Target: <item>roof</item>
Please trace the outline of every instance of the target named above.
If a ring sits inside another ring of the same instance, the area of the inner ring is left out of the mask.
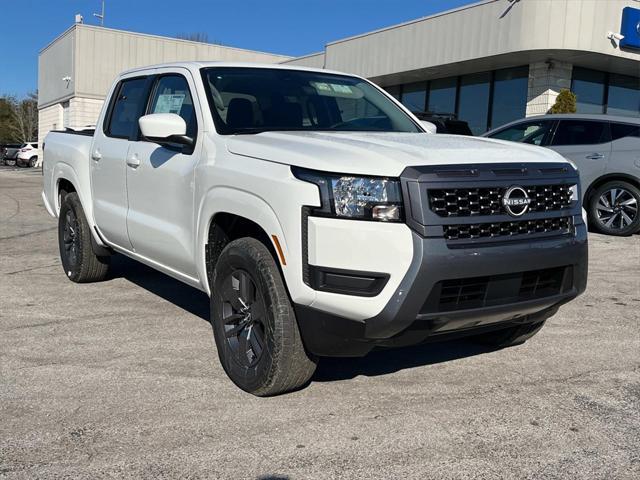
[[[558,119],[591,120],[610,121],[628,123],[635,123],[640,124],[640,118],[627,116],[603,114],[545,114],[543,115],[539,115],[527,117],[526,120],[547,119],[547,118]],[[517,122],[524,120],[523,118]]]
[[[247,68],[270,69],[274,69],[298,71],[307,71],[327,74],[344,75],[360,78],[359,76],[337,71],[329,70],[318,68],[306,67],[294,65],[242,62],[212,61],[189,61],[187,62],[172,62],[152,65],[130,69],[123,71],[121,75],[162,68],[184,68],[192,70],[198,70],[202,68],[213,67],[228,67]]]

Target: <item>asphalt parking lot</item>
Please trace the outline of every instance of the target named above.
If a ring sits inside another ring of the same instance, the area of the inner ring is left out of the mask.
[[[628,239],[591,235],[589,287],[585,295],[560,310],[539,335],[523,346],[493,352],[462,341],[374,353],[363,359],[326,359],[307,388],[282,397],[260,399],[241,392],[226,378],[218,362],[208,317],[208,300],[206,295],[126,258],[116,257],[111,278],[100,284],[75,285],[66,279],[58,261],[56,222],[47,215],[40,200],[41,178],[38,170],[0,169],[0,478],[247,478],[251,479],[404,478],[532,478],[640,478],[640,235]]]

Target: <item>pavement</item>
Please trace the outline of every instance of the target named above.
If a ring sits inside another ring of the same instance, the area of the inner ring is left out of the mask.
[[[494,351],[462,341],[375,352],[362,359],[324,359],[309,386],[292,394],[262,400],[240,391],[227,379],[219,363],[208,318],[208,299],[204,294],[126,258],[116,256],[111,277],[103,283],[76,285],[65,279],[57,253],[56,222],[46,214],[40,197],[41,177],[38,170],[0,169],[0,478],[73,478],[352,479],[356,478],[401,479],[640,479],[640,236],[621,238],[590,235],[590,280],[586,294],[561,309],[537,336],[522,346]]]

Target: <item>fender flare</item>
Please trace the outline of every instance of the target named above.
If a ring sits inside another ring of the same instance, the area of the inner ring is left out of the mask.
[[[197,272],[205,291],[210,294],[209,280],[207,275],[206,260],[206,248],[211,222],[217,213],[226,213],[243,217],[254,222],[264,230],[271,239],[273,234],[277,236],[285,259],[288,258],[289,250],[284,231],[274,210],[264,199],[251,192],[223,186],[212,187],[203,197],[198,209],[196,243],[194,250],[196,252]],[[280,264],[286,281],[291,273],[287,265]]]
[[[109,248],[98,235],[96,231],[96,224],[94,220],[92,204],[90,197],[90,192],[86,191],[89,187],[83,185],[74,169],[70,164],[63,162],[57,162],[53,169],[52,181],[53,203],[52,207],[57,218],[60,211],[59,185],[61,180],[65,180],[69,182],[73,185],[81,203],[87,222],[90,227],[92,238],[92,242],[96,247]]]

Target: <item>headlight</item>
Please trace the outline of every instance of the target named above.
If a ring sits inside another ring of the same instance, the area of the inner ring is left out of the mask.
[[[382,177],[360,177],[328,173],[292,167],[293,174],[297,178],[317,185],[320,193],[321,207],[313,209],[313,214],[317,216],[329,216],[341,218],[393,222],[398,222],[403,220],[402,196],[400,183],[398,179]]]

